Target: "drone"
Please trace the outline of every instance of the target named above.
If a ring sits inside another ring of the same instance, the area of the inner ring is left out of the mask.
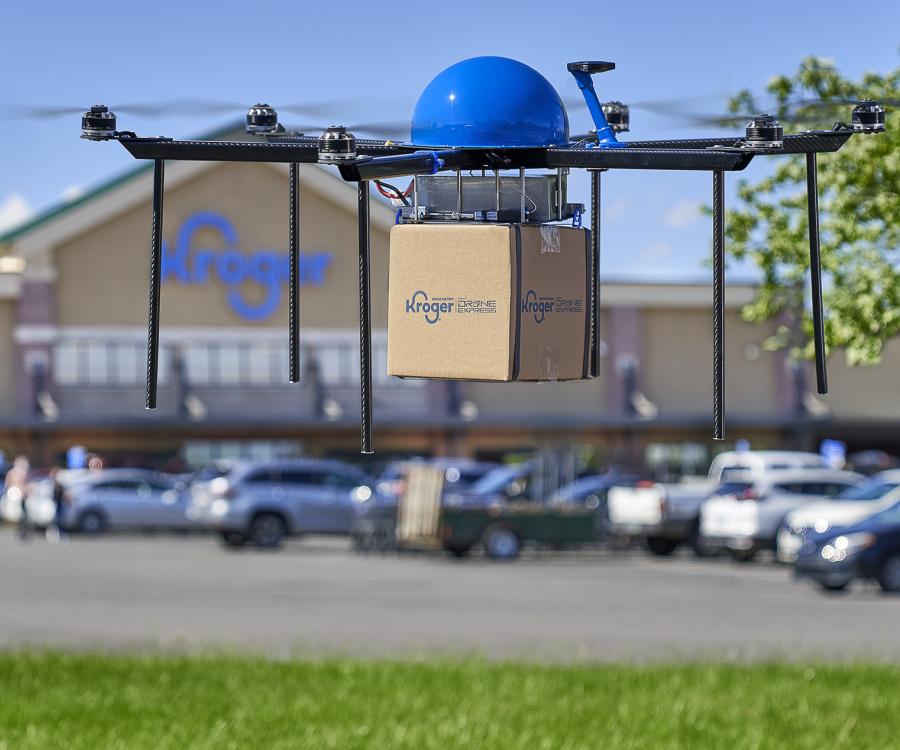
[[[246,112],[246,132],[256,137],[248,141],[203,141],[141,136],[117,129],[116,114],[101,104],[82,114],[82,139],[119,142],[135,158],[154,162],[150,258],[146,409],[156,408],[162,254],[164,168],[167,160],[289,163],[289,381],[299,383],[299,241],[297,204],[300,164],[334,165],[345,181],[357,183],[358,210],[361,453],[373,453],[369,203],[371,182],[399,205],[397,223],[487,221],[528,224],[568,221],[579,227],[584,206],[566,202],[566,177],[571,169],[587,169],[591,177],[590,233],[591,240],[589,312],[590,320],[589,377],[600,375],[599,300],[601,174],[615,169],[710,171],[712,176],[713,439],[724,440],[724,379],[725,173],[744,170],[756,156],[805,154],[815,361],[818,393],[828,393],[818,215],[817,154],[838,151],[852,136],[876,134],[885,130],[885,107],[879,101],[861,100],[853,106],[850,123],[836,122],[831,129],[786,134],[781,123],[768,114],[751,117],[743,136],[625,141],[618,136],[630,130],[630,107],[620,102],[600,102],[591,77],[615,69],[614,62],[580,60],[567,65],[582,95],[595,128],[585,135],[570,136],[567,110],[557,91],[539,72],[521,62],[501,57],[475,57],[454,64],[435,77],[422,92],[414,110],[408,142],[356,138],[348,127],[333,124],[314,137],[283,128],[273,107],[258,103]],[[411,176],[410,189],[403,191],[383,181]],[[527,170],[541,170],[540,180],[526,179]],[[517,181],[517,190],[502,190]]]

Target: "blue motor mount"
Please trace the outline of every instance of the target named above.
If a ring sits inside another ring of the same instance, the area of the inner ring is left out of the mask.
[[[566,68],[573,76],[584,97],[588,109],[594,123],[597,135],[598,145],[602,147],[615,147],[620,146],[613,129],[608,122],[598,97],[594,88],[591,76],[595,73],[605,72],[615,69],[615,63],[604,61],[579,61],[569,63]],[[626,107],[625,125],[622,129],[627,130],[627,109]]]

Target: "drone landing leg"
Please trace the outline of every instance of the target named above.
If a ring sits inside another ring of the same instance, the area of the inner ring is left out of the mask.
[[[358,184],[359,265],[360,338],[360,385],[361,407],[361,453],[370,454],[374,452],[372,445],[372,380],[371,357],[371,335],[370,264],[369,203],[369,186],[367,181],[361,180]]]
[[[724,247],[724,179],[722,170],[713,171],[713,378],[714,424],[713,439],[724,440],[724,296],[725,292],[724,283],[725,264]]]
[[[823,312],[822,287],[818,211],[817,166],[816,153],[806,153],[808,219],[809,233],[812,306],[817,390],[819,394],[828,394],[827,376],[825,356],[825,336]]]
[[[297,384],[300,380],[299,345],[299,243],[298,220],[298,184],[299,164],[291,163],[289,169],[289,381]]]
[[[590,371],[591,377],[598,377],[600,373],[599,302],[599,274],[601,243],[601,170],[592,170],[591,175],[591,227],[592,243],[591,266],[590,270],[591,276],[591,317],[590,332],[591,360]]]
[[[164,178],[164,161],[158,158],[154,163],[152,213],[150,271],[146,386],[146,409],[155,409],[157,405],[160,305],[162,254],[161,246],[162,238]]]

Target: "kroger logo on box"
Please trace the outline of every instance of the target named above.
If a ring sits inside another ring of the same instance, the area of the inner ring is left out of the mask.
[[[492,299],[475,299],[464,297],[457,298],[451,297],[431,297],[424,290],[418,290],[405,300],[405,313],[416,315],[422,314],[426,322],[432,325],[436,323],[441,319],[442,315],[456,313],[461,315],[476,314],[493,314],[497,312],[497,301]]]
[[[441,315],[452,313],[454,308],[454,298],[450,297],[437,297],[430,300],[428,295],[425,291],[417,290],[411,297],[406,299],[405,306],[406,313],[411,314],[422,314],[427,323],[432,325],[436,323],[441,319]]]
[[[583,299],[555,296],[538,296],[534,290],[529,290],[526,295],[521,301],[521,313],[533,315],[534,321],[539,324],[543,323],[547,315],[555,313],[574,313],[583,314]]]

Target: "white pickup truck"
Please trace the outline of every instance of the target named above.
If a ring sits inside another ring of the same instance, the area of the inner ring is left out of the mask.
[[[643,540],[651,552],[658,555],[669,555],[682,543],[689,543],[700,556],[708,550],[698,531],[700,506],[713,493],[722,481],[735,474],[761,475],[773,470],[813,468],[823,468],[827,465],[820,454],[789,451],[733,451],[720,453],[713,460],[706,479],[693,479],[674,484],[642,483],[635,487],[613,487],[608,496],[609,530],[614,536]]]

